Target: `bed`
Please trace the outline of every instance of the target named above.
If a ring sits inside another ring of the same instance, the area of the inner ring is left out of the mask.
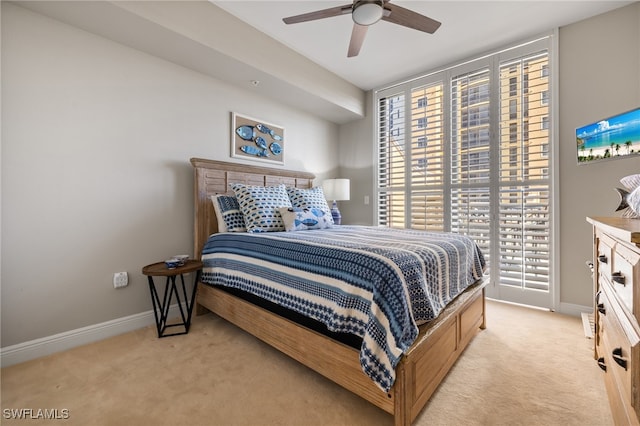
[[[199,281],[196,299],[196,313],[201,314],[210,311],[238,326],[286,354],[377,406],[393,416],[395,425],[411,425],[449,370],[478,331],[485,328],[484,278],[480,277],[459,294],[455,295],[438,314],[436,318],[417,328],[415,336],[411,336],[411,343],[393,364],[393,376],[387,387],[363,372],[362,354],[357,345],[314,327],[298,319],[238,294]],[[194,168],[194,253],[201,256],[211,234],[218,240],[232,238],[218,233],[218,223],[210,196],[221,194],[233,194],[229,186],[233,183],[261,186],[273,186],[283,184],[288,187],[306,189],[312,188],[314,175],[309,173],[194,158],[190,160]],[[268,233],[279,242],[287,234],[312,235],[313,231],[294,233]],[[252,241],[253,236],[245,235],[245,239]]]

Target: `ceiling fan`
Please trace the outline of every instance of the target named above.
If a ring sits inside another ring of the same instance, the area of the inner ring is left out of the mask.
[[[351,4],[325,9],[289,17],[282,19],[287,24],[291,24],[339,16],[350,13],[354,22],[352,33],[347,56],[352,57],[357,56],[361,48],[369,26],[381,20],[407,27],[432,34],[440,27],[441,23],[433,19],[399,6],[391,4],[389,0],[356,0]]]

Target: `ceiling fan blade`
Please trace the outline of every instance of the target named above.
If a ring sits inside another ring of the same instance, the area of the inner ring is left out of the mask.
[[[382,20],[421,31],[432,34],[439,28],[441,24],[440,22],[410,10],[390,3],[385,3],[384,8],[389,11],[389,13],[385,12],[383,15]]]
[[[352,4],[347,5],[330,8],[307,13],[289,17],[283,18],[283,21],[287,24],[291,24],[304,22],[338,16],[352,12]]]
[[[358,55],[364,41],[368,28],[368,26],[359,25],[355,23],[354,24],[348,50],[348,57],[353,57]]]

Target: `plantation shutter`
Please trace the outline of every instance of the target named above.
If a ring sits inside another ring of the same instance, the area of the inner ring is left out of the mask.
[[[484,68],[456,76],[451,79],[451,195],[450,199],[451,209],[451,231],[467,235],[474,239],[485,255],[487,261],[490,261],[490,196],[491,192],[490,159],[491,150],[490,129],[490,69]]]
[[[487,289],[488,295],[493,298],[551,308],[552,236],[551,137],[550,36],[537,40],[391,87],[376,91],[377,117],[377,224],[382,226],[462,233],[473,238],[485,255],[491,284]]]
[[[411,144],[410,175],[410,219],[409,227],[423,230],[444,231],[444,181],[445,177],[444,156],[443,85],[441,81],[431,84],[411,89],[411,131],[410,140]]]
[[[405,194],[405,168],[405,98],[403,94],[399,93],[380,99],[378,103],[378,133],[379,137],[378,156],[378,224],[390,227],[405,228],[404,198]]]
[[[548,56],[547,51],[500,63],[500,182],[499,211],[500,231],[499,235],[500,281],[501,285],[540,290],[549,290],[550,221],[549,138],[549,99]]]

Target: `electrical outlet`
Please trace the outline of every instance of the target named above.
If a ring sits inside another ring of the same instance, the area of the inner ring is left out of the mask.
[[[113,281],[114,288],[119,288],[124,287],[128,285],[128,277],[127,272],[118,272],[114,274]]]

